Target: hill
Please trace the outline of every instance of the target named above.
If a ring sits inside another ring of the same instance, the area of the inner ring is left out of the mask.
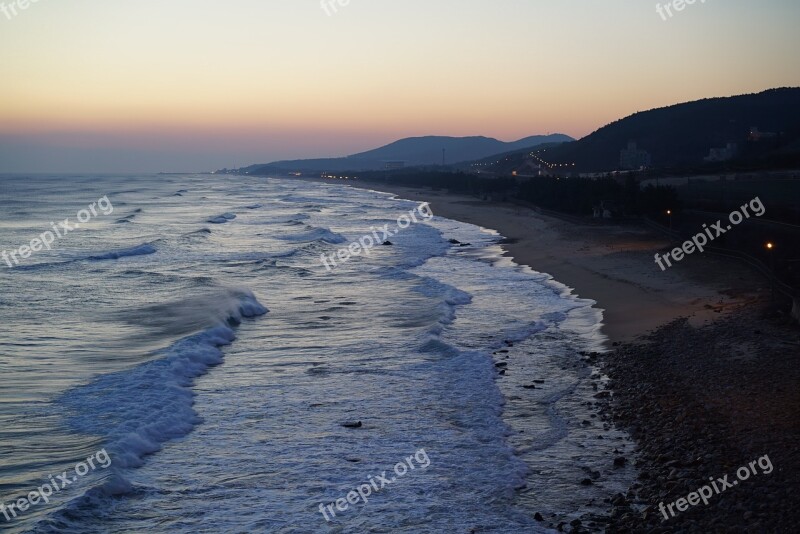
[[[432,165],[441,163],[444,149],[446,162],[452,164],[477,159],[521,149],[533,147],[543,144],[575,141],[571,137],[561,134],[555,134],[544,136],[532,136],[513,142],[503,142],[493,138],[479,136],[458,138],[454,137],[432,136],[408,138],[400,140],[380,148],[348,157],[354,159],[370,159],[404,161],[409,165]]]
[[[266,164],[259,164],[237,170],[257,175],[283,172],[352,171],[380,170],[386,167],[387,162],[402,162],[406,166],[440,165],[444,155],[447,165],[517,150],[548,144],[575,141],[571,137],[561,134],[553,134],[527,137],[514,142],[505,142],[492,138],[479,136],[471,137],[457,137],[433,136],[406,138],[375,149],[341,158],[332,158],[278,161]]]
[[[800,133],[800,88],[780,88],[759,93],[731,97],[706,99],[637,113],[612,123],[577,141],[549,149],[542,157],[551,164],[574,166],[574,170],[595,172],[621,169],[620,151],[626,148],[629,142],[635,142],[637,149],[645,151],[653,168],[681,168],[703,166],[712,149],[723,149],[730,143],[737,146],[730,156],[722,152],[717,152],[717,159],[737,163],[797,162]]]

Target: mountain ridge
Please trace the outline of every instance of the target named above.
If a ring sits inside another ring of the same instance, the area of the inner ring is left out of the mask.
[[[385,168],[387,162],[401,162],[407,166],[441,165],[444,157],[445,164],[454,164],[525,148],[532,148],[540,145],[575,141],[572,137],[562,134],[550,134],[529,136],[516,141],[506,142],[490,137],[480,136],[457,137],[451,136],[423,136],[403,138],[377,148],[343,157],[290,160],[281,160],[268,163],[252,165],[239,170],[251,174],[262,174],[272,172],[344,171],[355,171],[378,170]]]
[[[681,167],[702,165],[712,149],[723,149],[730,143],[736,146],[736,154],[730,160],[743,159],[756,160],[791,145],[800,135],[800,88],[784,87],[753,93],[723,97],[708,98],[655,108],[635,113],[607,124],[579,140],[547,150],[547,158],[551,163],[570,165],[575,163],[576,170],[591,171],[610,171],[620,168],[620,151],[626,148],[628,142],[635,142],[638,149],[646,151],[651,157],[651,166],[659,168]],[[769,132],[769,136],[759,142],[753,142],[751,128],[758,128],[763,133]]]

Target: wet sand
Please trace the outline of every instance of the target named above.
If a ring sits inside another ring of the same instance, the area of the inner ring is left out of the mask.
[[[695,255],[662,272],[653,259],[655,253],[668,245],[669,241],[638,226],[610,224],[595,225],[588,221],[586,226],[539,214],[530,209],[509,203],[483,201],[475,198],[436,191],[378,184],[349,182],[348,185],[393,193],[404,199],[430,202],[434,214],[496,230],[507,239],[504,247],[515,262],[548,274],[569,287],[580,297],[596,301],[604,316],[603,331],[612,342],[632,341],[680,317],[687,317],[694,326],[705,324],[756,299],[767,291],[766,283],[744,266],[709,255]]]

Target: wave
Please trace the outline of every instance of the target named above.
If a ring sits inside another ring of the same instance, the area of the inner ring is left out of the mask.
[[[134,247],[92,255],[67,259],[63,261],[44,262],[27,265],[21,265],[14,268],[15,271],[33,271],[46,270],[52,268],[60,268],[83,261],[104,261],[121,259],[121,258],[153,254],[159,251],[153,243],[145,243]]]
[[[330,204],[343,204],[348,203],[348,199],[325,198],[313,197],[295,194],[292,194],[278,198],[279,203],[280,202],[296,204],[303,204],[305,208],[322,208]]]
[[[149,243],[145,243],[134,247],[87,257],[86,260],[95,261],[116,260],[125,257],[153,254],[157,252],[157,248],[153,245]]]
[[[207,223],[208,222],[212,224],[224,224],[229,222],[232,220],[236,219],[237,215],[232,213],[228,212],[221,215],[208,219]]]
[[[116,224],[131,223],[135,217],[143,211],[141,208],[137,208],[127,215],[120,218],[115,221]]]
[[[212,230],[208,228],[203,228],[181,235],[178,237],[178,241],[191,243],[204,241],[207,240],[212,233]]]
[[[235,338],[234,328],[245,318],[255,318],[269,312],[250,291],[228,289],[206,295],[204,309],[198,309],[198,299],[149,307],[140,311],[139,316],[150,316],[154,323],[182,320],[190,322],[203,315],[215,325],[182,339],[160,353],[158,358],[128,370],[101,376],[90,383],[66,392],[58,403],[69,414],[67,421],[76,431],[104,437],[105,447],[112,459],[110,474],[96,490],[105,495],[114,495],[135,490],[125,477],[125,471],[143,465],[145,457],[158,451],[163,443],[187,435],[202,420],[192,407],[194,379],[207,373],[210,368],[223,363],[223,354],[220,348],[233,342]]]
[[[299,213],[290,215],[276,217],[266,220],[260,221],[260,224],[265,225],[299,225],[310,218],[309,214]]]
[[[297,234],[292,234],[276,237],[281,240],[296,243],[322,242],[330,244],[339,244],[347,242],[349,240],[344,236],[334,232],[326,228],[311,227],[308,231]]]

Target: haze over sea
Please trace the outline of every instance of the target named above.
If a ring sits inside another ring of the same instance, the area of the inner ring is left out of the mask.
[[[98,216],[13,268],[2,265],[0,321],[13,336],[0,340],[0,390],[7,392],[0,405],[0,454],[4,475],[0,493],[8,504],[104,447],[112,459],[111,468],[95,470],[9,522],[0,521],[11,532],[254,532],[470,531],[536,532],[531,511],[575,511],[599,493],[574,483],[603,462],[611,448],[626,446],[625,437],[610,431],[589,451],[583,445],[601,430],[580,426],[590,391],[577,352],[600,346],[599,312],[548,277],[501,258],[497,232],[438,217],[414,223],[371,252],[327,271],[319,260],[418,206],[379,192],[281,179],[190,175],[118,177],[54,176],[3,176],[0,199],[0,243],[22,245],[106,195],[114,213]],[[319,510],[421,449],[426,450],[431,465],[413,471],[328,524]],[[625,485],[624,471],[608,475],[607,489]],[[514,362],[508,373],[501,375],[502,362]],[[539,378],[537,389],[523,388]],[[358,420],[362,428],[343,427]]]

